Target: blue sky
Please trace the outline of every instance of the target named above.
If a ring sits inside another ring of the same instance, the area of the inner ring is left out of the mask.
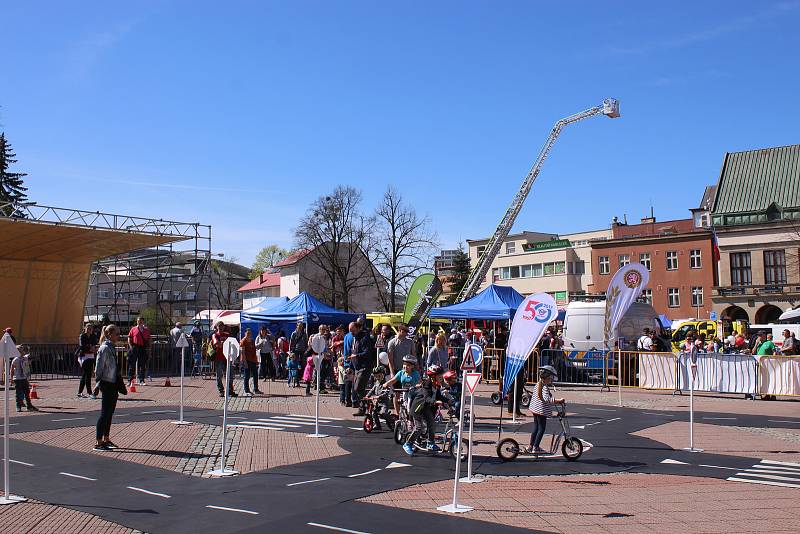
[[[337,2],[328,1],[232,2],[3,2],[3,67],[0,76],[0,122],[19,157],[18,169],[29,173],[30,199],[46,204],[213,224],[215,249],[249,263],[259,248],[272,242],[290,247],[293,226],[312,200],[343,183],[363,190],[365,208],[372,209],[388,183],[396,185],[419,212],[429,214],[444,246],[491,234],[557,118],[594,106],[610,95],[620,99],[623,117],[614,121],[598,116],[564,130],[514,228],[564,233],[606,227],[614,215],[637,221],[652,204],[659,219],[686,217],[700,199],[703,187],[716,181],[725,152],[799,143],[800,2]]]

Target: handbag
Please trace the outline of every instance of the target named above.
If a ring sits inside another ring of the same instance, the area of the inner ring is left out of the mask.
[[[118,393],[123,395],[127,395],[128,391],[123,378],[120,374],[117,374],[116,381],[116,385]]]

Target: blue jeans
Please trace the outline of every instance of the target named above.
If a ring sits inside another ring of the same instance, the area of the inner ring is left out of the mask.
[[[547,417],[543,415],[537,414],[533,414],[534,420],[534,425],[533,430],[531,434],[530,445],[534,447],[539,447],[543,437],[546,427],[547,421]]]

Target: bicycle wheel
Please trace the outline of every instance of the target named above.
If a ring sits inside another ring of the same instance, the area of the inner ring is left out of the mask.
[[[498,443],[496,450],[498,457],[505,462],[515,460],[520,452],[519,444],[512,438],[505,438]]]
[[[530,406],[531,398],[526,392],[522,396],[521,400],[522,404],[523,407],[527,408]]]
[[[564,443],[562,445],[562,455],[569,461],[574,461],[578,459],[582,454],[583,450],[583,445],[580,439],[574,437],[570,437],[565,439]]]
[[[368,416],[365,417],[362,425],[363,429],[366,433],[370,433],[373,431],[374,427],[374,423],[372,417],[368,415]]]
[[[400,444],[404,442],[406,437],[404,429],[404,423],[401,421],[397,421],[394,426],[393,437],[396,444]]]
[[[493,392],[491,395],[491,402],[495,405],[499,405],[501,400],[501,397],[500,392]]]
[[[450,440],[448,451],[449,455],[454,459],[456,458],[457,445],[456,436],[452,436]],[[463,438],[461,441],[461,460],[464,461],[467,459],[469,443],[467,439]]]

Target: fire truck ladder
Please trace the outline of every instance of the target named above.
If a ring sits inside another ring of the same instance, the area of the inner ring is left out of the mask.
[[[471,298],[484,280],[488,271],[500,248],[502,243],[507,237],[544,163],[561,131],[565,126],[595,115],[602,114],[612,118],[620,117],[618,100],[609,97],[600,105],[561,119],[556,122],[550,133],[535,162],[512,201],[495,231],[468,277],[456,300],[458,302]]]

